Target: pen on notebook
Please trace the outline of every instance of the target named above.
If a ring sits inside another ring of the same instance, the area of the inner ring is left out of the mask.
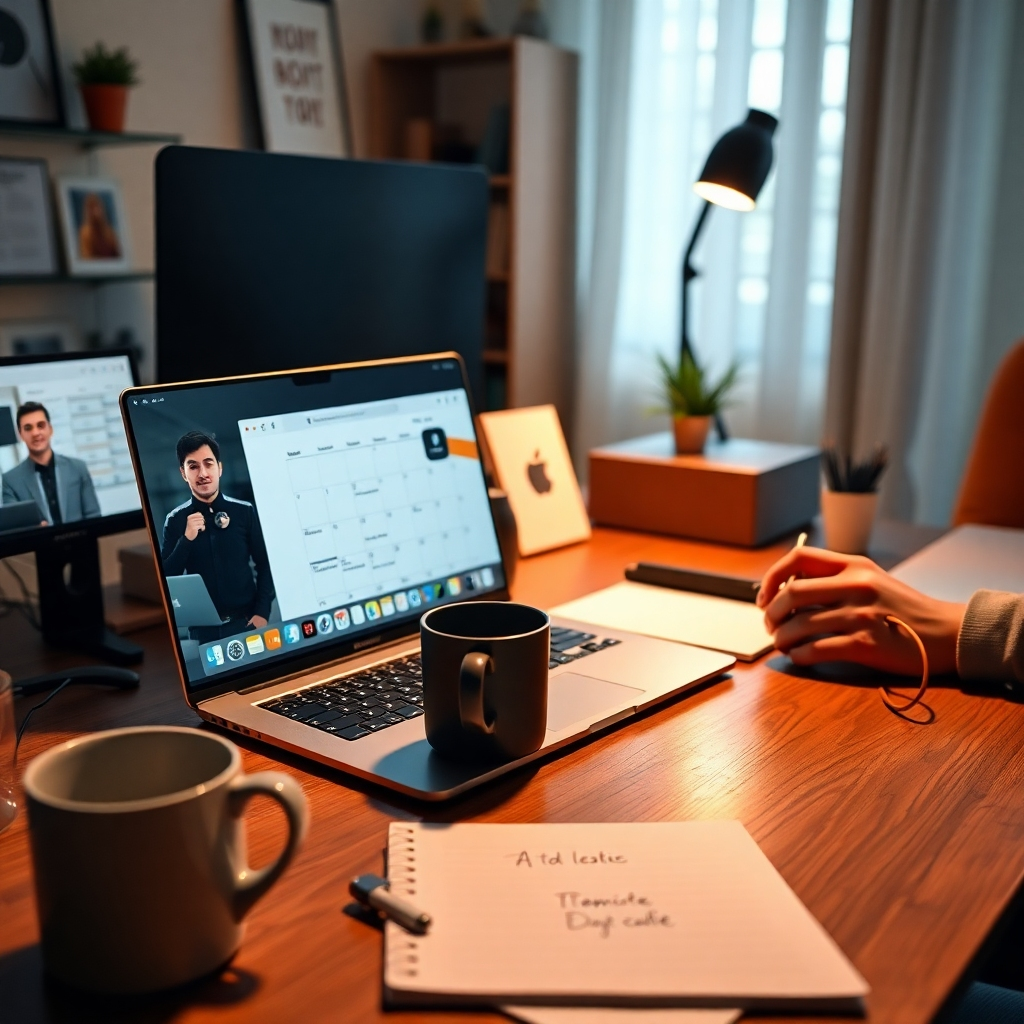
[[[349,892],[358,902],[374,909],[403,928],[415,934],[425,934],[432,923],[431,916],[419,910],[406,901],[390,893],[388,881],[371,873],[353,878],[349,885]]]

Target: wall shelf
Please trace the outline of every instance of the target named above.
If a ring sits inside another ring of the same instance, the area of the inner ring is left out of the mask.
[[[0,286],[71,285],[84,285],[91,286],[152,280],[155,276],[153,271],[144,271],[140,270],[100,275],[76,276],[61,274],[57,275],[19,276],[0,276]]]
[[[112,146],[153,145],[179,144],[182,140],[182,135],[167,133],[124,132],[119,133],[105,132],[56,126],[28,125],[0,121],[0,136],[29,138],[41,140],[49,140],[75,144],[87,149]]]

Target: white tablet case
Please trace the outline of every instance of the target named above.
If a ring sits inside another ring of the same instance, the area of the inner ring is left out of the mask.
[[[517,522],[519,554],[525,556],[587,539],[591,533],[589,520],[556,411],[552,405],[482,413],[479,418],[499,486],[505,491]]]

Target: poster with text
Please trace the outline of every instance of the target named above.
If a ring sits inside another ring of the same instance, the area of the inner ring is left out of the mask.
[[[341,97],[341,78],[331,5],[319,0],[246,0],[249,33],[265,146],[268,151],[343,157],[349,155],[344,128]]]

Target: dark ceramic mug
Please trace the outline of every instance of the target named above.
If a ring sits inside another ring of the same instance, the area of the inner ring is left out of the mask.
[[[548,615],[539,609],[511,602],[479,601],[440,606],[424,614],[420,623],[426,739],[441,755],[460,760],[513,761],[539,749],[546,732],[550,622]]]

